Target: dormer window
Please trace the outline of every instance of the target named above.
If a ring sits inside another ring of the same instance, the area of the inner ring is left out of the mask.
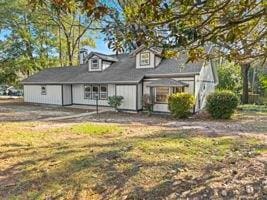
[[[143,66],[150,65],[150,52],[142,52],[140,55],[140,65]]]
[[[91,69],[99,69],[99,63],[98,59],[92,59],[91,62]]]

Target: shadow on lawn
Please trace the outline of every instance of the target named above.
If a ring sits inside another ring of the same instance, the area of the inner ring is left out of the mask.
[[[166,140],[192,139],[197,136],[193,134],[181,134],[173,132],[167,132],[163,131],[156,134],[144,137],[132,137],[122,141],[116,139],[99,144],[92,143],[89,138],[88,140],[81,138],[81,144],[77,143],[77,139],[69,139],[68,143],[53,143],[49,145],[36,147],[10,144],[6,144],[5,147],[11,148],[13,154],[7,156],[19,158],[23,157],[24,161],[20,161],[4,170],[0,170],[0,197],[5,198],[17,196],[26,199],[46,198],[57,199],[63,198],[78,199],[82,199],[85,191],[87,191],[86,198],[89,199],[95,195],[101,199],[122,198],[123,195],[127,199],[165,199],[190,198],[209,199],[210,196],[216,197],[217,193],[221,198],[229,199],[238,195],[234,193],[236,189],[243,194],[244,184],[240,183],[237,188],[234,187],[227,190],[227,196],[223,197],[220,195],[222,190],[225,190],[223,185],[211,187],[211,183],[217,183],[218,181],[226,185],[231,183],[236,176],[240,178],[257,175],[262,177],[251,178],[246,184],[253,185],[254,189],[254,194],[246,194],[249,196],[257,194],[260,199],[262,194],[261,182],[264,175],[264,171],[254,167],[255,163],[254,164],[242,159],[233,161],[226,160],[205,166],[203,169],[196,169],[200,173],[196,176],[191,176],[196,171],[181,160],[170,159],[160,161],[155,161],[158,153],[157,149],[150,148],[155,153],[150,156],[150,160],[145,160],[140,156],[131,154],[138,148],[138,142],[148,140],[157,140],[160,142]],[[162,149],[160,153],[168,155],[170,148],[173,153],[180,154],[179,149],[171,147],[168,149]],[[233,174],[233,170],[237,170],[240,166],[247,171],[241,173]],[[10,149],[3,153],[3,159],[7,159],[5,155]],[[146,170],[150,173],[151,177],[147,177]],[[249,147],[252,148],[259,148],[257,145]],[[147,187],[153,181],[153,186]],[[222,173],[220,176],[213,172]],[[263,167],[266,171],[266,162]],[[121,164],[124,168],[118,168]],[[228,167],[228,171],[223,170]],[[159,171],[153,172],[154,169]]]

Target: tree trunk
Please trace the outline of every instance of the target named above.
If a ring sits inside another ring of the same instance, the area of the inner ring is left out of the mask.
[[[73,64],[72,60],[73,56],[72,58],[71,48],[71,44],[68,38],[67,41],[67,50],[68,58],[69,66],[72,66]]]
[[[248,72],[251,65],[250,66],[250,62],[249,64],[245,64],[241,65],[241,73],[243,82],[242,95],[242,103],[244,104],[248,104],[249,102],[249,95],[248,80]]]

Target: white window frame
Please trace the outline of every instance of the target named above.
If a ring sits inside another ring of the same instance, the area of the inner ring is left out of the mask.
[[[100,86],[99,85],[92,85],[92,99],[94,99],[94,100],[98,98],[99,99]],[[93,91],[94,90],[94,88],[99,88],[97,89],[98,91],[96,92]],[[96,97],[98,97],[96,98]]]
[[[140,66],[146,66],[150,65],[150,52],[141,52],[140,55]],[[147,58],[142,57],[144,56],[147,56]]]
[[[45,86],[41,86],[41,95],[47,95],[47,87]]]
[[[108,96],[108,85],[100,85],[100,95],[99,95],[101,100],[107,100]],[[103,93],[102,88],[106,88],[106,92],[105,90]]]
[[[84,85],[84,99],[92,99],[92,85]],[[89,92],[87,91],[86,90],[87,87],[91,89],[90,90]],[[88,92],[88,96],[87,94]]]
[[[93,70],[99,69],[99,59],[95,58],[93,59],[91,59],[91,69],[95,69]],[[97,63],[94,63],[95,62]]]
[[[108,85],[104,84],[99,84],[101,85],[95,84],[85,84],[84,86],[84,99],[91,99],[95,100],[97,96],[99,100],[107,100],[108,96]],[[94,92],[93,89],[95,87],[99,88],[98,89],[98,92]],[[101,91],[102,87],[105,87],[106,89],[106,91],[104,92]],[[85,90],[88,86],[90,89],[90,91],[89,92],[85,91]],[[86,93],[89,93],[87,96]]]

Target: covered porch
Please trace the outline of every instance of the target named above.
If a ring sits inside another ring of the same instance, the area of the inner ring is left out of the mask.
[[[169,78],[163,78],[165,79],[161,79],[153,80],[149,81],[146,86],[147,87],[149,88],[149,94],[153,103],[153,111],[156,112],[169,112],[168,107],[168,97],[170,94],[177,93],[185,92],[186,87],[189,87],[189,84],[182,81]]]

